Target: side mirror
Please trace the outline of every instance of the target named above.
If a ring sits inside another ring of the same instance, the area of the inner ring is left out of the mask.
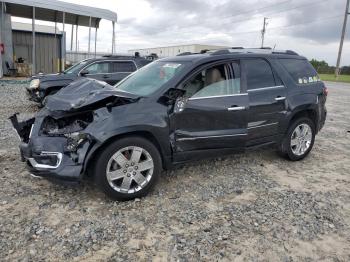
[[[161,96],[160,101],[161,102],[165,104],[170,105],[174,104],[176,100],[184,95],[185,91],[185,90],[174,88],[170,88],[166,93]]]
[[[188,98],[180,97],[177,99],[176,100],[174,106],[174,113],[181,113],[185,108],[188,101]]]
[[[86,69],[85,69],[81,71],[80,74],[81,76],[85,76],[90,73],[89,72],[87,69]]]

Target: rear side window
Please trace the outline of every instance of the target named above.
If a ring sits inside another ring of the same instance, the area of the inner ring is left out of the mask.
[[[307,60],[303,59],[279,59],[279,60],[282,65],[288,72],[296,83],[301,84],[313,83],[314,82],[320,81],[316,71],[313,67]]]
[[[120,61],[116,62],[112,62],[112,72],[132,72],[136,71],[136,67],[134,63],[130,61]]]
[[[250,59],[244,61],[246,73],[247,75],[247,90],[256,89],[267,87],[271,87],[276,85],[271,67],[268,63],[268,62],[262,59]]]

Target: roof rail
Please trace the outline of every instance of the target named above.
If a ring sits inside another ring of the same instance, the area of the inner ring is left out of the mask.
[[[247,53],[266,54],[281,54],[294,55],[298,55],[297,53],[291,50],[275,50],[270,47],[256,48],[249,48],[237,47],[233,47],[228,49],[224,49],[214,50],[207,53],[210,53],[212,55],[219,55],[237,53]]]
[[[195,54],[197,53],[188,52],[184,52],[176,55],[177,56],[183,56]]]
[[[105,55],[101,57],[110,58],[117,58],[132,57],[136,57],[133,55]]]

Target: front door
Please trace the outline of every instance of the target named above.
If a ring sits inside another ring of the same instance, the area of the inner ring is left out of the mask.
[[[210,150],[231,149],[244,149],[247,133],[247,122],[248,94],[241,90],[240,79],[240,69],[238,61],[233,63],[218,64],[202,69],[187,80],[182,86],[185,91],[185,97],[177,101],[173,112],[170,117],[170,125],[172,130],[171,139],[173,142],[173,146],[175,161],[183,161],[182,157],[188,158],[191,153],[194,157],[200,150],[209,153]]]
[[[88,71],[88,73],[86,76],[86,77],[95,79],[101,81],[103,81],[109,84],[111,83],[110,80],[111,75],[110,72],[110,62],[106,61],[101,61],[103,62],[94,62],[83,69]]]
[[[286,109],[285,98],[286,100],[286,89],[277,74],[272,69],[271,65],[267,60],[259,58],[254,59],[246,59],[242,61],[243,74],[245,75],[247,88],[249,97],[248,124],[248,135],[249,145],[264,143],[270,142],[274,140],[274,136],[278,135],[279,131],[279,124],[281,119],[285,113]]]

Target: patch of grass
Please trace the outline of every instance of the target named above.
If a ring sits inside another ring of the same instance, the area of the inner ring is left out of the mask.
[[[319,74],[320,77],[322,81],[328,81],[339,82],[343,82],[350,83],[350,75],[340,75],[336,81],[336,79],[334,74]]]

